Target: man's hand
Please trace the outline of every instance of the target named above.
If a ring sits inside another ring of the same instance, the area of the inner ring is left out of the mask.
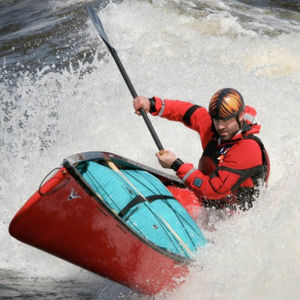
[[[146,113],[148,113],[150,109],[150,102],[148,98],[142,96],[138,96],[133,100],[133,104],[135,111],[135,113],[139,115],[141,114],[139,110],[142,108],[144,109]]]
[[[157,157],[161,166],[164,168],[171,168],[171,166],[176,159],[177,159],[176,155],[172,152],[168,150],[162,150],[157,153],[156,154]]]

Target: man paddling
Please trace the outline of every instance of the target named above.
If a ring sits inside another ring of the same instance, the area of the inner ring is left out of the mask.
[[[185,163],[169,150],[162,150],[156,154],[162,167],[174,169],[177,175],[188,187],[192,189],[204,206],[219,209],[229,208],[234,210],[238,207],[242,210],[247,210],[252,207],[252,202],[259,196],[259,189],[268,179],[270,168],[268,155],[260,139],[254,135],[260,132],[260,125],[253,123],[256,113],[255,109],[245,105],[242,95],[236,90],[231,88],[226,88],[218,91],[211,98],[208,111],[204,108],[194,104],[177,100],[165,100],[158,97],[148,98],[140,96],[136,97],[133,103],[136,113],[140,114],[139,109],[143,108],[147,112],[174,121],[182,122],[186,126],[198,132],[202,143],[203,152],[197,169],[191,163]]]

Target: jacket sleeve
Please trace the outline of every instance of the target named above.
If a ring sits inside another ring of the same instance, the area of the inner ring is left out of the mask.
[[[153,97],[155,100],[155,112],[151,115],[157,115],[168,120],[177,121],[182,123],[189,128],[194,130],[198,132],[200,136],[202,145],[203,149],[204,148],[213,135],[212,126],[212,121],[207,110],[201,106],[195,105],[191,103],[177,100],[172,100],[162,99],[158,97]]]
[[[248,175],[260,168],[262,164],[262,154],[259,146],[254,140],[247,139],[233,145],[226,155],[223,162],[220,163],[215,172],[208,176],[203,174],[200,170],[194,168],[192,164],[185,163],[177,170],[177,176],[183,180],[185,184],[193,190],[199,198],[203,198],[215,200],[223,198],[231,194],[234,188],[238,186],[252,186],[252,181]],[[238,183],[242,177],[242,182]]]

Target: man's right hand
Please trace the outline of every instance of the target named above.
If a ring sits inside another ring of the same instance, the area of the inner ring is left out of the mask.
[[[142,96],[138,96],[133,100],[133,104],[135,111],[135,113],[139,115],[141,114],[139,110],[142,108],[148,113],[150,110],[150,102],[148,98]]]
[[[175,154],[172,152],[168,150],[160,150],[156,155],[159,161],[160,165],[164,168],[171,168],[171,167],[173,163],[177,158]]]

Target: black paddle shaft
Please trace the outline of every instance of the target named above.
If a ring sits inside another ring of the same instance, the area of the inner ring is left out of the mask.
[[[133,98],[137,98],[137,94],[125,69],[120,59],[116,50],[111,45],[107,37],[102,24],[99,18],[96,14],[92,7],[88,4],[86,4],[86,8],[89,15],[94,25],[103,41],[106,45],[111,54],[114,59],[122,76],[125,81],[128,88]],[[143,118],[156,144],[159,150],[163,150],[164,149],[146,113],[144,109],[142,108],[138,111],[140,111]]]

